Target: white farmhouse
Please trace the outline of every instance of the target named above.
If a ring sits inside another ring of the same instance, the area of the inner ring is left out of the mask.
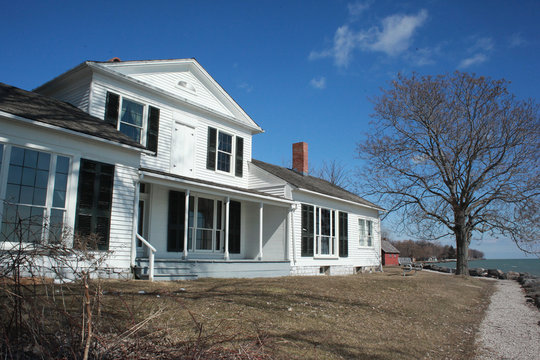
[[[103,266],[104,271],[115,277],[140,276],[166,280],[202,277],[252,277],[327,274],[346,274],[379,268],[381,264],[380,219],[381,208],[341,188],[307,174],[308,164],[307,143],[293,144],[293,170],[251,159],[252,138],[263,131],[206,71],[195,59],[140,61],[121,61],[116,58],[106,62],[85,62],[30,92],[0,83],[0,241],[4,250],[14,244],[14,225],[23,226],[23,241],[52,241],[62,230],[71,229],[78,235],[96,234],[99,238],[94,251],[109,250],[111,254]],[[36,231],[35,223],[24,222],[30,217],[43,225]]]

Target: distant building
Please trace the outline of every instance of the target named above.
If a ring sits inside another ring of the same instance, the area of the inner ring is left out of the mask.
[[[386,240],[382,240],[381,245],[382,258],[382,262],[384,266],[399,266],[398,257],[399,259],[399,250],[396,249],[390,242]]]

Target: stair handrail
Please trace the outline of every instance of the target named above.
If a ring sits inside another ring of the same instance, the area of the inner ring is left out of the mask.
[[[149,281],[153,281],[154,277],[154,253],[158,250],[153,246],[145,239],[139,234],[136,234],[137,239],[141,241],[150,251],[149,256]]]

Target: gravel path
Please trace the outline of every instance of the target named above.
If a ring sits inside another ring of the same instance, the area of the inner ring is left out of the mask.
[[[523,291],[517,281],[507,280],[497,280],[496,290],[492,297],[486,316],[481,325],[477,342],[479,351],[476,360],[499,359],[540,359],[540,311],[535,307],[526,303]]]

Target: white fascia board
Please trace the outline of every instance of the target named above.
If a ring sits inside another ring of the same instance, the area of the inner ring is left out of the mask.
[[[197,104],[186,98],[179,95],[173,94],[146,83],[123,74],[111,68],[98,63],[87,63],[91,68],[103,74],[113,76],[129,83],[134,84],[144,90],[147,90],[153,92],[177,102],[179,101],[190,106],[190,107],[209,114],[221,119],[242,127],[248,128],[255,134],[265,132],[258,126],[254,126],[240,121],[233,117],[216,111],[203,105]]]
[[[195,181],[191,181],[186,179],[181,179],[170,176],[148,172],[140,169],[140,174],[142,175],[142,179],[148,178],[152,179],[153,178],[166,181],[169,184],[183,184],[187,186],[191,186],[209,190],[213,192],[213,194],[234,194],[239,195],[245,198],[262,200],[279,204],[282,206],[285,204],[290,206],[296,203],[295,201],[268,196],[256,194],[251,193],[233,189],[221,187],[216,185],[212,185],[200,183]]]
[[[354,205],[371,209],[383,212],[386,212],[386,210],[378,207],[371,206],[357,202],[336,197],[309,190],[301,188],[296,188],[297,191],[300,191],[305,193],[322,197]]]
[[[2,111],[0,111],[0,116],[9,119],[14,120],[38,127],[45,128],[51,130],[60,132],[96,141],[123,148],[131,151],[135,151],[140,153],[144,153],[153,156],[154,152],[148,150],[142,149],[110,140],[87,134],[53,125],[45,123],[35,120],[25,118]]]
[[[83,62],[75,67],[61,74],[41,85],[37,87],[32,90],[34,92],[38,92],[38,94],[41,90],[46,89],[50,87],[55,87],[57,82],[61,81],[64,79],[68,78],[74,74],[75,74],[87,67],[88,63],[89,62]]]

